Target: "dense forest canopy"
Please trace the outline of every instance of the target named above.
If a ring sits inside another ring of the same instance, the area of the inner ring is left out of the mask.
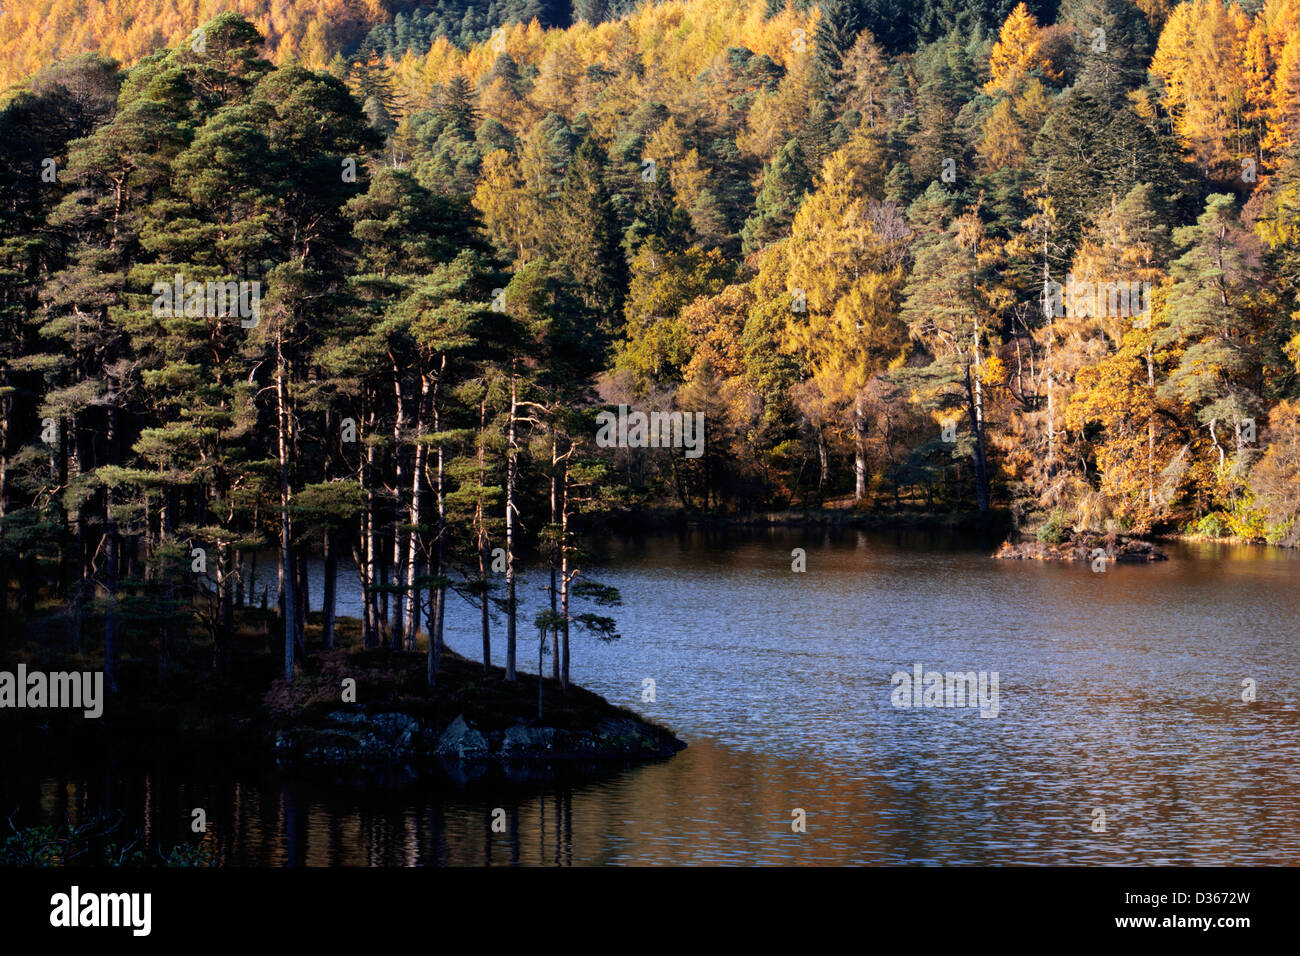
[[[39,59],[98,44],[16,82],[0,100],[0,589],[5,608],[78,646],[100,633],[110,675],[122,647],[153,648],[164,673],[170,647],[197,613],[223,667],[259,550],[274,547],[287,678],[303,648],[308,555],[326,559],[323,640],[330,643],[338,565],[355,566],[366,592],[365,643],[412,647],[427,632],[432,682],[449,595],[481,613],[486,661],[491,619],[504,614],[511,675],[517,638],[516,569],[525,557],[550,569],[549,602],[531,623],[567,680],[569,627],[615,634],[600,608],[618,596],[583,577],[582,533],[609,517],[656,508],[728,513],[837,505],[879,510],[1008,511],[1020,527],[1145,533],[1183,530],[1294,545],[1300,538],[1300,2],[1066,0],[1059,6],[921,2],[902,17],[881,1],[772,6],[767,0],[677,0],[637,7],[487,8],[436,5],[314,4],[310,13],[240,2],[210,21],[98,5],[87,22],[53,4],[8,7],[0,42]],[[597,414],[616,407],[704,416],[703,454],[597,443]],[[69,48],[29,40],[44,15],[71,17]]]
[[[537,21],[543,28],[566,27],[577,22],[596,24],[625,17],[639,5],[635,0],[301,0],[108,0],[7,0],[0,12],[0,86],[11,83],[59,59],[78,53],[99,52],[130,64],[162,46],[179,44],[198,25],[225,11],[246,17],[264,35],[266,56],[276,64],[292,59],[312,68],[322,67],[335,56],[424,54],[440,36],[462,48],[488,40],[495,31],[510,24]],[[883,0],[856,4],[849,28],[870,29],[891,53],[913,48],[918,40],[931,40],[955,28],[997,28],[1015,4],[1009,0],[941,0],[901,5]],[[1029,8],[1040,20],[1054,18],[1056,0],[1036,0]],[[800,0],[794,6],[805,13],[817,4]],[[1164,0],[1153,0],[1158,6],[1143,11],[1168,11]],[[785,3],[769,0],[770,12],[776,13]]]

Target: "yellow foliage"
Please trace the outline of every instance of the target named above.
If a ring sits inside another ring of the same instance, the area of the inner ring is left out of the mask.
[[[1232,175],[1239,173],[1242,160],[1258,155],[1265,148],[1276,149],[1278,124],[1276,92],[1284,41],[1278,30],[1294,30],[1294,18],[1289,12],[1294,0],[1271,0],[1252,24],[1236,4],[1225,5],[1221,0],[1191,0],[1174,8],[1162,31],[1149,71],[1164,83],[1162,104],[1172,117],[1174,131],[1203,171]]]
[[[0,7],[0,87],[10,85],[52,62],[78,53],[98,51],[128,65],[160,47],[177,45],[201,25],[222,12],[241,13],[265,34],[267,55],[274,63],[297,57],[307,67],[320,68],[335,51],[355,45],[376,24],[393,18],[388,0],[160,0],[6,0]]]
[[[1052,68],[1050,61],[1041,51],[1041,30],[1036,19],[1021,1],[1008,16],[1001,29],[999,39],[993,47],[990,58],[991,80],[984,86],[987,93],[1001,92],[1016,93],[1026,79],[1028,72],[1036,68],[1053,77],[1058,75]]]

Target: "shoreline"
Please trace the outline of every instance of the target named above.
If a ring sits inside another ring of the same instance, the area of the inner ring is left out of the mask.
[[[793,509],[761,511],[743,514],[709,514],[678,509],[657,509],[611,519],[608,526],[617,533],[622,534],[680,530],[684,527],[694,530],[791,527],[849,527],[853,528],[1009,532],[1011,528],[1011,513],[1004,509],[992,509],[983,513],[976,511],[939,512],[917,511],[869,511],[848,507],[798,510]]]

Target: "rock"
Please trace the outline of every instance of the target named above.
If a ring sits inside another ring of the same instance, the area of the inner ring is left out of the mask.
[[[328,723],[338,726],[358,727],[366,724],[368,719],[364,713],[358,713],[343,711],[334,711],[326,715],[326,719]]]
[[[529,779],[554,773],[561,764],[589,769],[667,756],[686,746],[669,732],[628,715],[613,715],[588,728],[573,730],[531,725],[520,718],[512,727],[482,731],[461,714],[439,733],[405,712],[390,712],[367,717],[358,713],[337,711],[326,714],[323,726],[297,727],[279,731],[271,742],[279,762],[314,767],[355,780],[408,780],[435,769],[463,784],[490,771],[511,777],[517,770]]]
[[[534,728],[517,725],[509,728],[504,733],[499,753],[506,759],[529,759],[548,754],[554,751],[557,733],[556,729],[548,727]]]
[[[462,713],[453,721],[439,738],[434,751],[441,757],[463,761],[483,760],[491,756],[487,741],[478,730],[469,725]]]
[[[408,715],[400,713],[387,713],[377,715],[369,721],[373,734],[382,741],[400,749],[404,746],[409,746],[410,742],[419,731],[420,727],[418,721]]]
[[[399,713],[387,713],[374,716],[363,726],[367,732],[359,736],[359,748],[367,761],[378,763],[396,763],[410,759],[414,752],[414,742],[418,739],[420,728],[418,721],[408,715]]]
[[[295,756],[308,763],[330,766],[346,766],[355,763],[363,748],[362,743],[355,734],[343,731],[327,729],[307,732],[295,735],[290,749]]]

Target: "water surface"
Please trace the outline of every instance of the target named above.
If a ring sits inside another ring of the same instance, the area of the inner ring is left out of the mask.
[[[267,774],[233,778],[212,767],[184,771],[114,767],[6,775],[3,798],[50,822],[105,806],[117,808],[154,843],[166,845],[188,837],[189,807],[204,806],[211,824],[206,843],[229,864],[502,864],[993,863],[1294,864],[1300,862],[1300,699],[1296,680],[1300,555],[1267,548],[1173,545],[1170,562],[1109,567],[990,560],[991,545],[926,534],[768,530],[721,534],[697,532],[613,542],[592,575],[621,589],[617,643],[574,635],[573,680],[673,728],[691,746],[669,760],[584,783],[525,789],[497,785],[459,790],[429,785],[393,792],[326,787]],[[998,673],[998,715],[985,719],[973,708],[896,708],[890,676],[918,663],[927,670]],[[449,597],[448,644],[468,657],[480,654],[476,608]],[[520,593],[524,622],[545,602],[540,575],[526,575]],[[360,594],[354,579],[341,575],[340,613],[357,614]],[[520,667],[535,674],[537,646],[521,627]],[[791,571],[793,548],[806,550],[807,572]],[[807,833],[792,831],[792,811],[806,814]],[[502,663],[503,628],[494,632],[495,663]],[[1256,701],[1241,699],[1246,679],[1256,682]]]

